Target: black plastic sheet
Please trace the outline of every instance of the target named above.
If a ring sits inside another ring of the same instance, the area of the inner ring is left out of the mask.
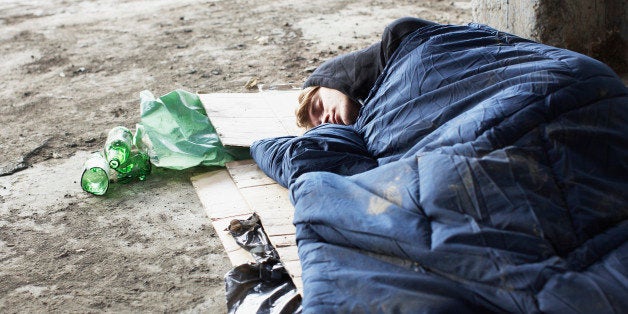
[[[277,253],[270,243],[262,227],[258,216],[254,213],[248,220],[232,220],[228,229],[231,234],[239,245],[251,253],[256,261],[255,263],[243,264],[235,267],[225,275],[225,282],[228,313],[301,313],[301,298],[289,275],[280,261]]]

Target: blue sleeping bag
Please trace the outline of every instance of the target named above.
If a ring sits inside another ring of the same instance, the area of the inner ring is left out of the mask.
[[[536,43],[480,25],[463,26],[434,25],[422,28],[406,37],[383,70],[362,107],[357,123],[348,126],[326,124],[310,129],[304,136],[269,139],[256,142],[250,151],[263,172],[290,189],[304,284],[303,307],[306,312],[416,312],[470,313],[499,312],[528,313],[628,313],[628,89],[607,65],[573,52]]]

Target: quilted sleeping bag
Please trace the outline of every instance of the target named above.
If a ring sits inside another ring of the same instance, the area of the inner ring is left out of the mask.
[[[289,190],[295,209],[295,223],[304,284],[303,308],[305,312],[410,312],[615,313],[628,313],[628,89],[607,66],[586,56],[526,40],[482,25],[461,26],[434,25],[417,30],[405,38],[380,75],[362,107],[356,124],[348,126],[323,124],[298,137],[273,138],[255,142],[250,151],[261,169]]]

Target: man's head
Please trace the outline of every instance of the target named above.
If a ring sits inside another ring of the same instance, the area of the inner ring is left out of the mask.
[[[310,128],[317,126],[323,123],[327,123],[347,125],[355,123],[359,113],[360,105],[343,93],[334,89],[318,86],[312,86],[304,89],[298,97],[299,105],[296,111],[297,121],[297,125],[301,127]]]

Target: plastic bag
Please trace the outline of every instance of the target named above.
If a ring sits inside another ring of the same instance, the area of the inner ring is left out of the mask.
[[[135,144],[140,150],[147,152],[153,165],[166,168],[179,170],[199,165],[214,166],[222,166],[226,163],[231,161],[251,158],[246,148],[227,147],[223,146],[203,107],[198,95],[182,90],[176,90],[156,99],[150,91],[145,90],[140,93],[141,105],[141,121],[136,125]]]
[[[270,242],[257,215],[253,214],[250,218],[243,220],[234,219],[230,223],[228,230],[238,245],[251,253],[256,262],[237,266],[227,273],[225,277],[228,313],[264,313],[275,314],[302,313],[302,300],[290,276],[279,259],[279,255]]]
[[[238,245],[252,254],[256,262],[260,263],[270,259],[280,259],[278,254],[270,242],[262,226],[258,214],[254,214],[246,220],[241,220],[235,219],[231,221],[228,230]]]
[[[225,283],[228,313],[252,313],[285,314],[292,313],[296,314],[302,312],[302,301],[301,297],[288,274],[281,263],[276,260],[270,260],[262,263],[244,264],[240,265],[234,268],[225,275]]]

